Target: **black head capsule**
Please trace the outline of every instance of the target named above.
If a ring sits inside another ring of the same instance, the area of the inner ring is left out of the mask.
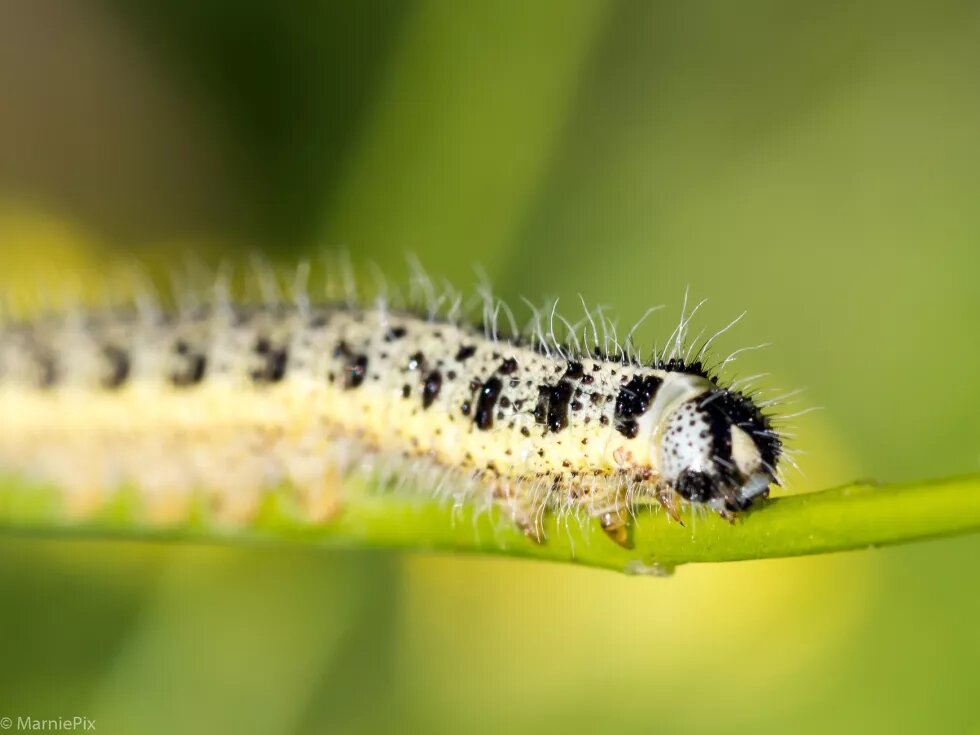
[[[773,431],[768,418],[746,397],[739,393],[721,389],[715,389],[681,403],[667,418],[663,428],[660,462],[661,475],[682,497],[693,503],[706,503],[716,510],[733,512],[746,509],[757,499],[767,497],[770,485],[775,482],[775,471],[782,445]]]

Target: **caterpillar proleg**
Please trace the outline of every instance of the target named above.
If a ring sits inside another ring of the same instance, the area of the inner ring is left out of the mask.
[[[432,284],[424,283],[425,308],[396,308],[384,300],[362,304],[353,299],[313,303],[305,296],[287,302],[271,287],[262,303],[235,302],[220,287],[208,301],[172,310],[149,306],[88,311],[76,309],[30,321],[10,321],[0,326],[0,469],[34,475],[59,485],[72,514],[90,514],[123,485],[139,489],[148,522],[163,524],[181,519],[202,492],[213,511],[230,522],[246,523],[257,510],[265,489],[289,482],[311,521],[327,521],[343,508],[343,479],[355,472],[414,473],[460,502],[499,504],[534,539],[543,541],[540,520],[544,512],[581,512],[596,519],[615,542],[626,544],[630,511],[644,505],[662,506],[676,520],[681,503],[707,507],[729,518],[766,495],[776,476],[782,443],[769,418],[750,396],[723,384],[701,365],[711,339],[693,355],[683,350],[689,316],[676,329],[669,349],[641,361],[630,342],[620,346],[602,315],[588,315],[581,330],[569,324],[563,342],[555,337],[556,310],[537,314],[532,327],[520,335],[509,311],[487,295],[480,328],[466,323],[458,298],[436,295]]]

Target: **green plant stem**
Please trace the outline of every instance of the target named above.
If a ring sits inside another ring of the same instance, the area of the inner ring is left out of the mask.
[[[257,519],[246,527],[224,528],[197,512],[187,521],[164,528],[147,526],[139,522],[137,493],[121,493],[98,514],[79,522],[63,520],[56,491],[9,480],[0,483],[0,530],[45,535],[76,535],[244,543],[275,540],[349,549],[383,548],[422,551],[472,552],[559,561],[636,573],[665,571],[682,564],[782,557],[873,547],[980,530],[980,475],[917,483],[886,485],[859,483],[815,493],[774,499],[730,523],[712,514],[683,515],[683,526],[654,511],[638,513],[632,528],[632,549],[626,549],[611,542],[596,523],[547,516],[545,523],[546,543],[534,543],[496,511],[473,512],[423,495],[377,493],[365,484],[353,483],[347,488],[343,510],[328,523],[309,523],[293,505],[287,488],[270,492]]]

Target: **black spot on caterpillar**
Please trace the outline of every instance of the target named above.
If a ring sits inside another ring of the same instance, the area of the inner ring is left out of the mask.
[[[174,345],[174,352],[177,357],[178,366],[170,375],[170,383],[177,387],[190,387],[198,384],[204,379],[207,365],[207,357],[200,352],[194,350],[183,340],[178,340]]]
[[[502,383],[498,378],[494,377],[486,381],[480,389],[475,418],[475,422],[477,427],[482,430],[489,429],[493,424],[493,410],[499,395],[502,388]]]
[[[476,347],[473,345],[464,345],[466,346],[461,346],[455,356],[456,361],[463,363],[476,353]]]
[[[655,376],[647,376],[643,377],[635,376],[625,385],[621,388],[617,397],[615,407],[615,426],[618,431],[628,438],[632,438],[636,436],[638,428],[635,418],[645,412],[663,381]]]
[[[584,369],[582,363],[573,361],[568,363],[564,376],[565,379],[572,380],[584,379]]]
[[[35,356],[38,367],[39,376],[38,385],[42,388],[52,388],[57,384],[59,377],[59,369],[57,361],[50,355],[41,353]]]
[[[344,388],[349,389],[357,388],[362,385],[367,373],[368,359],[367,355],[354,353],[350,348],[345,341],[340,341],[337,345],[334,351],[334,356],[342,358],[343,362]]]
[[[386,333],[384,338],[386,342],[393,342],[402,338],[407,334],[407,330],[402,327],[395,327],[389,329]]]
[[[503,361],[498,369],[498,372],[503,375],[510,375],[517,371],[518,365],[516,359],[510,357]]]
[[[108,364],[108,373],[103,379],[102,383],[105,388],[110,389],[118,388],[124,384],[129,376],[130,366],[129,356],[127,352],[114,345],[108,344],[103,347],[103,352],[105,359]]]
[[[535,418],[537,422],[546,424],[551,432],[557,433],[568,425],[568,406],[572,393],[571,384],[563,380],[552,386],[546,385],[538,386],[538,401],[535,411]]]
[[[442,383],[442,375],[437,371],[433,371],[426,376],[423,387],[422,400],[423,408],[429,408],[439,395]]]
[[[255,350],[262,363],[260,367],[252,371],[252,379],[258,383],[274,383],[284,379],[288,358],[288,349],[283,347],[274,348],[266,337],[261,337],[256,341]]]
[[[359,387],[364,381],[367,371],[368,359],[366,355],[354,355],[350,360],[348,364],[345,380],[345,387],[350,389]]]

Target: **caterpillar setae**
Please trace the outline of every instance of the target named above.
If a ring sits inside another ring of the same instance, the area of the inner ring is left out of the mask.
[[[729,518],[767,495],[776,478],[783,442],[761,403],[717,379],[702,363],[713,338],[696,351],[682,349],[690,316],[683,316],[665,351],[641,361],[628,339],[621,347],[602,314],[588,314],[581,329],[569,327],[562,343],[540,312],[522,335],[512,326],[504,336],[497,328],[509,311],[487,295],[482,326],[470,326],[461,315],[460,299],[435,296],[429,283],[425,309],[397,308],[383,299],[368,303],[349,299],[311,303],[307,297],[237,303],[221,286],[207,302],[168,310],[144,298],[129,306],[101,310],[69,309],[30,321],[9,321],[0,326],[0,469],[40,477],[61,487],[69,512],[82,515],[99,508],[119,486],[137,487],[149,523],[165,524],[183,518],[202,493],[217,516],[243,524],[255,513],[267,488],[289,483],[310,520],[325,522],[343,509],[343,478],[357,472],[424,475],[423,485],[447,492],[460,502],[485,502],[500,505],[529,536],[542,542],[541,513],[581,512],[599,522],[613,540],[625,544],[630,513],[640,506],[662,506],[676,521],[681,504],[706,507]]]

